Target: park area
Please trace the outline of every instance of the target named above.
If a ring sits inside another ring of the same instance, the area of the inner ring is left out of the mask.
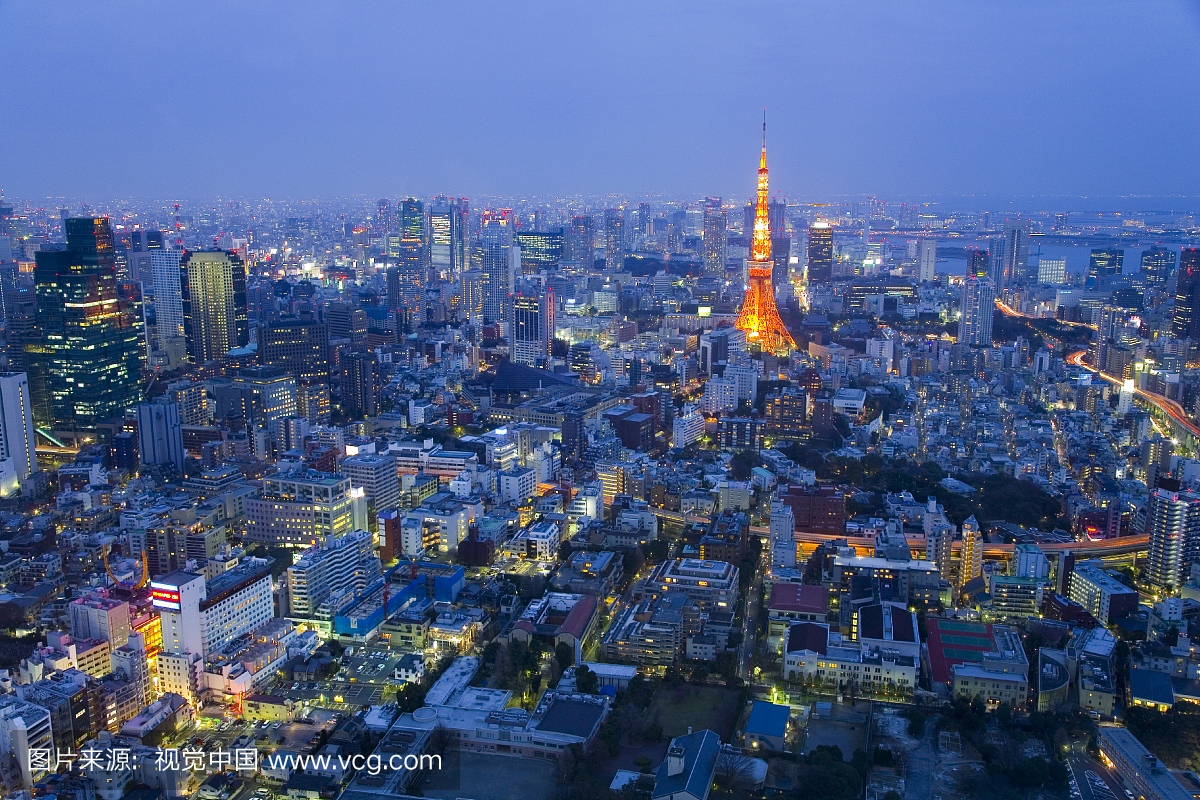
[[[739,690],[716,686],[688,684],[669,686],[663,683],[655,693],[648,715],[651,722],[660,725],[665,739],[687,734],[689,726],[692,730],[712,729],[725,741],[730,741],[739,712],[743,693]]]

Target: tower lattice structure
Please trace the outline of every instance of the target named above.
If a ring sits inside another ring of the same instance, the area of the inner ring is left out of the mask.
[[[776,304],[772,281],[771,240],[768,211],[768,172],[765,141],[766,127],[764,118],[762,148],[758,173],[757,198],[750,259],[747,264],[748,284],[744,300],[735,327],[746,332],[748,344],[757,344],[761,350],[784,356],[796,348],[795,341],[782,321]]]

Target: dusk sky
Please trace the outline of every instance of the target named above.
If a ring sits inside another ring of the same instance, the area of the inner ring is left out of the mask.
[[[796,201],[865,194],[911,199],[955,196],[1200,195],[1200,6],[1190,2],[732,2],[308,3],[304,2],[102,3],[0,2],[0,100],[7,121],[0,138],[0,186],[8,197],[313,197],[447,193],[473,195],[588,194],[748,196],[753,190],[761,113],[767,107],[772,189]]]

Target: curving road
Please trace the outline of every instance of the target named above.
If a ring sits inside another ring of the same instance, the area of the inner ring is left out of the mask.
[[[1182,407],[1178,403],[1159,394],[1140,389],[1135,389],[1136,395],[1150,403],[1165,413],[1174,421],[1194,436],[1200,439],[1200,427],[1192,422]],[[1123,384],[1122,380],[1105,373],[1083,361],[1087,350],[1079,350],[1068,355],[1065,360],[1067,364],[1083,368],[1098,375],[1105,380],[1119,387]]]
[[[1086,323],[1075,322],[1050,318],[1036,317],[1021,313],[1015,309],[996,298],[995,305],[1003,314],[1007,316],[1038,321],[1051,321],[1063,326],[1085,328],[1091,330],[1095,330],[1096,326]]]

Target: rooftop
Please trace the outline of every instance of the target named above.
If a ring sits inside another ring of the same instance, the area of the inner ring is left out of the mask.
[[[776,583],[772,588],[770,597],[769,610],[774,611],[796,613],[808,613],[822,615],[828,613],[828,590],[824,587],[788,582],[784,583]]]
[[[782,738],[785,734],[790,714],[790,707],[763,701],[754,701],[750,715],[745,727],[745,733]]]

